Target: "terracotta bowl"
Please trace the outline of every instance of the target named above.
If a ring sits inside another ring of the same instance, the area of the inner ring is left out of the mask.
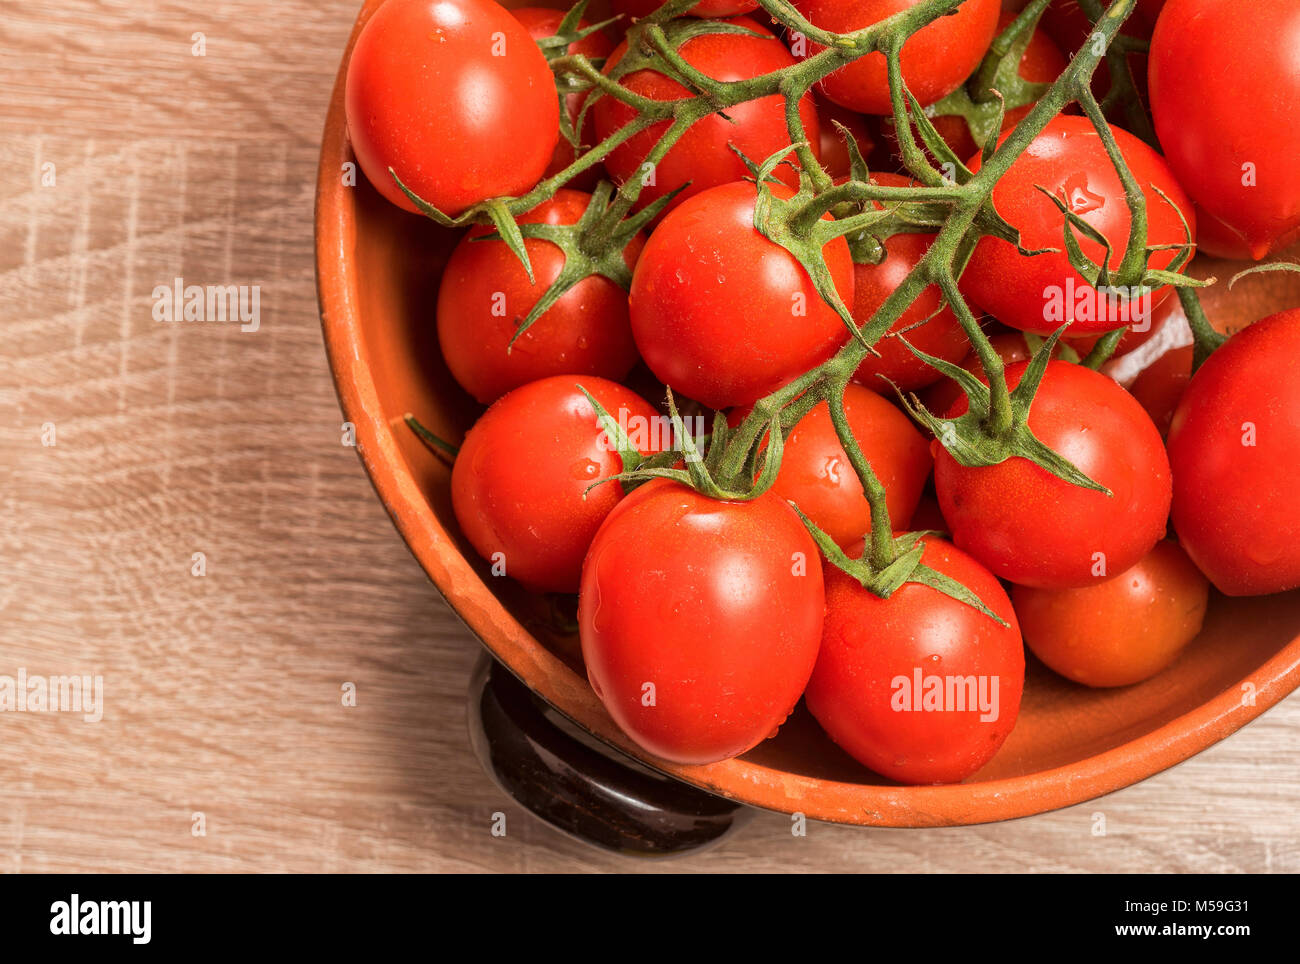
[[[317,273],[324,337],[345,418],[354,424],[361,461],[402,537],[438,589],[493,655],[540,697],[591,734],[675,778],[740,803],[847,824],[906,827],[972,824],[1020,817],[1077,803],[1135,783],[1219,741],[1279,701],[1300,682],[1300,593],[1253,599],[1213,598],[1204,630],[1172,667],[1148,682],[1117,690],[1090,690],[1061,679],[1031,659],[1019,723],[1000,752],[983,770],[960,785],[920,787],[897,786],[856,764],[828,740],[802,708],[767,742],[741,758],[709,766],[677,766],[649,759],[617,729],[587,684],[575,638],[549,630],[548,607],[504,580],[491,578],[457,530],[449,495],[449,472],[403,426],[402,415],[411,411],[440,436],[458,440],[482,410],[452,380],[438,354],[433,308],[441,269],[458,236],[388,204],[364,181],[345,187],[343,166],[352,160],[344,119],[345,52],[325,123],[316,208]],[[1300,288],[1292,276],[1268,275],[1245,280],[1231,295],[1219,284],[1207,298],[1207,307],[1245,321],[1300,304]],[[1197,272],[1228,277],[1237,266],[1201,261]],[[358,18],[347,53],[361,26],[380,3],[368,0]]]

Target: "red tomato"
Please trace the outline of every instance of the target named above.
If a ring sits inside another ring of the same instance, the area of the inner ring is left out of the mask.
[[[1300,154],[1300,128],[1293,113],[1300,98],[1300,62],[1295,53],[1300,30],[1300,5],[1291,0],[1256,0],[1247,6],[1233,0],[1169,0],[1159,19],[1151,46],[1150,75],[1151,104],[1156,130],[1174,173],[1195,201],[1237,235],[1256,260],[1300,237],[1300,179],[1295,172],[1295,160]]]
[[[566,12],[544,7],[522,7],[510,11],[524,26],[535,41],[556,35]],[[607,58],[614,45],[603,32],[598,31],[570,45],[565,53],[572,55],[585,54],[590,60]],[[553,155],[543,177],[551,177],[568,167],[577,158],[577,151],[562,135],[557,141]],[[580,111],[590,92],[568,94],[565,102],[570,121],[576,126]],[[568,183],[572,187],[590,190],[599,179],[600,165],[596,165]],[[591,146],[590,125],[586,125],[587,135],[583,139],[584,146]],[[585,20],[580,20],[577,29],[582,30],[591,25]]]
[[[621,458],[611,449],[589,402],[577,386],[581,383],[611,415],[633,428],[646,427],[639,437],[647,443],[647,452],[660,434],[647,429],[656,425],[657,411],[628,389],[596,376],[553,376],[518,388],[492,405],[468,433],[454,464],[451,483],[453,509],[462,532],[480,555],[532,590],[577,592],[583,559],[601,523],[623,496],[619,483],[610,482],[587,491],[592,483],[623,471]]]
[[[1026,47],[1019,66],[1019,76],[1031,83],[1053,83],[1069,64],[1056,45],[1041,26],[1035,28]],[[959,158],[972,157],[980,148],[975,141],[965,120],[957,115],[943,115],[932,118],[933,125]],[[1010,131],[1033,108],[1033,103],[1005,110],[1001,131]],[[996,33],[1000,33],[1015,19],[1016,13],[1008,11],[1001,16]]]
[[[1128,389],[1149,414],[1162,435],[1167,435],[1174,411],[1191,378],[1194,351],[1191,345],[1170,349],[1141,371]],[[1231,335],[1240,329],[1227,316],[1216,312],[1206,316],[1212,327],[1224,334]],[[1156,312],[1165,315],[1165,319],[1158,319],[1148,337],[1155,333],[1175,310],[1181,310],[1177,298],[1170,298],[1166,303],[1170,310]],[[1124,350],[1130,336],[1126,335],[1119,347]]]
[[[1130,217],[1120,180],[1088,118],[1073,116],[1056,116],[992,190],[997,211],[1021,232],[1022,242],[1027,249],[1056,248],[1058,253],[1022,256],[1011,243],[988,235],[979,241],[960,283],[969,299],[1005,324],[1024,331],[1048,334],[1071,320],[1071,335],[1092,335],[1124,326],[1132,317],[1095,292],[1070,264],[1064,250],[1065,215],[1037,189],[1041,185],[1066,201],[1074,212],[1110,241],[1112,247],[1111,268],[1119,267],[1128,238]],[[1147,199],[1148,245],[1179,244],[1187,240],[1177,212],[1156,193],[1155,187],[1163,191],[1183,213],[1195,239],[1195,215],[1191,204],[1162,158],[1136,137],[1112,126],[1116,140]],[[1104,247],[1074,232],[1084,253],[1096,263],[1104,257]],[[1167,249],[1152,256],[1151,267],[1167,268],[1176,253]],[[1166,285],[1152,292],[1150,309],[1154,310],[1172,291]],[[978,154],[968,163],[972,170],[980,170],[982,160]]]
[[[1133,351],[1153,338],[1163,327],[1173,315],[1181,311],[1179,300],[1175,294],[1171,294],[1152,310],[1150,317],[1129,326],[1114,349],[1111,359],[1118,358]],[[1081,358],[1085,357],[1104,336],[1099,334],[1080,337],[1071,336],[1066,340]]]
[[[653,373],[672,389],[717,410],[748,405],[832,356],[850,336],[841,318],[820,297],[806,271],[791,254],[759,233],[752,224],[757,190],[751,182],[738,182],[710,189],[674,210],[653,232],[637,263],[630,296],[632,330],[641,354]],[[854,295],[852,261],[846,240],[839,237],[825,246],[824,255],[841,298],[851,306]],[[790,196],[789,189],[773,185],[775,196]]]
[[[1259,321],[1233,336],[1211,356],[1193,376],[1173,416],[1167,444],[1174,475],[1173,525],[1184,548],[1217,589],[1230,596],[1259,595],[1300,587],[1300,488],[1295,471],[1300,464],[1300,308]],[[1178,12],[1178,0],[1171,0],[1165,16]]]
[[[1218,218],[1210,214],[1198,204],[1194,204],[1197,220],[1197,241],[1198,253],[1226,259],[1247,261],[1254,259],[1254,252],[1250,245],[1237,229],[1231,227]]]
[[[824,593],[817,548],[793,510],[771,492],[749,502],[718,502],[667,480],[655,480],[632,492],[609,517],[596,536],[583,569],[578,615],[583,656],[591,685],[619,726],[639,745],[656,756],[676,763],[707,764],[742,754],[775,733],[797,703],[812,670],[821,640]]]
[[[906,584],[886,599],[878,598],[837,568],[825,564],[827,614],[821,648],[805,697],[809,710],[834,741],[850,755],[884,777],[910,784],[956,783],[977,771],[997,752],[1016,722],[1023,688],[1025,664],[1020,632],[1007,594],[995,577],[975,560],[944,540],[927,536],[923,563],[964,584],[1009,625],[1003,626],[978,610],[925,585]]]
[[[726,17],[750,12],[758,8],[758,0],[702,0],[687,12],[698,17]],[[647,16],[662,6],[667,0],[613,0],[614,11],[638,18]]]
[[[943,533],[947,533],[947,522],[943,517],[936,498],[928,493],[924,493],[921,498],[909,524],[906,528],[910,531],[917,532],[929,531]]]
[[[1112,379],[1078,365],[1051,360],[1030,411],[1028,425],[1038,439],[1070,461],[1088,477],[1111,490],[1112,496],[1068,483],[1025,459],[1017,457],[989,467],[963,467],[936,443],[936,493],[956,543],[1001,577],[1018,584],[1054,589],[1081,587],[1108,579],[1137,563],[1164,534],[1171,496],[1170,466],[1159,433],[1139,404]],[[1017,363],[1006,370],[1008,385],[1016,386],[1029,363]],[[950,410],[949,417],[968,408],[964,397]]]
[[[1162,435],[1167,435],[1174,412],[1191,377],[1194,350],[1191,344],[1168,351],[1141,372],[1130,387],[1130,391],[1147,412]]]
[[[548,310],[509,348],[518,327],[563,268],[565,257],[557,245],[541,239],[524,239],[537,282],[531,285],[522,265],[503,241],[472,240],[495,230],[488,226],[473,227],[455,249],[442,276],[437,308],[438,335],[444,358],[457,382],[484,405],[519,386],[553,374],[593,374],[621,380],[636,363],[637,355],[629,324],[627,293],[615,283],[596,275],[579,282]],[[590,203],[590,195],[562,188],[554,197],[518,219],[520,223],[575,224]],[[625,260],[632,266],[644,242],[639,234],[624,252]]]
[[[357,39],[348,64],[345,101],[349,137],[362,171],[381,194],[409,212],[417,210],[388,172],[391,166],[409,189],[450,217],[485,199],[524,194],[542,178],[558,139],[559,110],[553,77],[546,60],[521,24],[492,0],[387,0],[369,19]]]
[[[1059,591],[1015,586],[1011,598],[1028,648],[1047,666],[1071,680],[1093,687],[1125,686],[1150,678],[1166,667],[1201,630],[1208,602],[1209,584],[1175,542],[1161,541],[1140,562],[1115,578],[1093,586]]]
[[[978,66],[995,36],[1001,0],[965,0],[954,14],[937,18],[907,40],[901,51],[902,74],[909,89],[923,107],[936,102],[963,83]],[[891,113],[886,61],[882,54],[872,52],[822,79],[818,89],[837,104],[868,114],[886,115]],[[795,6],[814,26],[846,34],[864,28],[916,5],[921,0],[794,0]],[[809,57],[826,48],[808,41]]]
[[[860,482],[836,434],[827,402],[821,402],[800,420],[785,440],[781,468],[771,491],[795,504],[817,525],[845,549],[862,541],[871,528],[871,511]],[[906,415],[887,400],[860,386],[848,385],[843,399],[852,433],[884,489],[892,528],[906,531],[933,465],[927,441]],[[739,424],[739,412],[732,423]]]
[[[670,208],[709,188],[747,178],[749,170],[728,145],[733,145],[758,164],[790,142],[783,97],[777,94],[728,107],[725,114],[713,114],[694,123],[654,169],[652,182],[643,162],[670,125],[666,120],[632,137],[609,154],[604,163],[613,179],[621,184],[637,176],[648,181],[639,196],[638,206],[643,206],[688,182],[689,186],[675,198]],[[701,72],[720,81],[744,80],[788,67],[795,62],[783,44],[772,33],[748,17],[727,20],[762,36],[716,33],[694,37],[681,45],[680,55]],[[657,71],[645,69],[631,73],[619,81],[626,89],[661,102],[689,97],[688,89]],[[599,140],[603,140],[636,118],[638,111],[610,96],[603,96],[591,108]],[[819,149],[819,120],[811,94],[802,99],[799,112],[814,153]],[[784,164],[773,173],[784,182],[797,187],[797,173]],[[626,41],[613,52],[606,65],[607,74],[627,52]]]
[[[854,264],[854,285],[853,319],[860,326],[865,325],[923,258],[935,238],[935,234],[897,234],[884,241],[886,256],[879,265]],[[949,308],[941,306],[942,298],[938,288],[932,285],[926,288],[890,329],[890,333],[899,333],[916,348],[947,361],[955,362],[964,357],[969,347],[965,333]],[[937,382],[942,376],[938,371],[915,356],[899,338],[887,335],[874,345],[880,357],[868,356],[856,371],[855,380],[874,391],[893,392],[886,378],[907,392]],[[871,176],[881,186],[907,186],[913,181],[898,174],[879,173]]]
[[[922,400],[928,410],[938,416],[946,412],[960,399],[964,397],[962,390],[954,380],[944,377],[934,383],[922,395]],[[1033,355],[1022,333],[994,334],[988,339],[1005,365],[1028,360]],[[977,355],[971,350],[960,363],[963,368],[982,377],[983,369]],[[1053,353],[1053,357],[1059,356],[1059,346]]]
[[[816,101],[819,118],[820,143],[819,158],[824,169],[833,179],[847,179],[851,172],[851,159],[847,145],[841,132],[836,126],[836,122],[847,128],[856,143],[862,157],[869,161],[875,149],[875,142],[863,116],[819,97]]]
[[[1058,44],[1072,52],[1077,52],[1094,32],[1096,28],[1077,0],[1054,0],[1045,11],[1040,23]],[[1123,33],[1140,39],[1149,40],[1163,0],[1138,0],[1136,8],[1123,26]],[[1109,5],[1108,0],[1102,0],[1103,8]]]
[[[1054,0],[1045,11],[1040,22],[1042,28],[1060,48],[1071,57],[1082,49],[1086,43],[1096,32],[1095,26],[1076,0]],[[1149,42],[1161,0],[1139,0],[1137,7],[1120,29],[1121,35]],[[1132,52],[1127,59],[1138,89],[1139,96],[1146,100],[1147,55],[1143,52]],[[1111,79],[1108,61],[1103,57],[1094,73],[1091,87],[1095,96],[1101,100],[1111,88]],[[1103,0],[1103,6],[1110,5]]]

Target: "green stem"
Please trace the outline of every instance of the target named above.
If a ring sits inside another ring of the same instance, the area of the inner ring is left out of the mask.
[[[858,476],[870,507],[871,525],[871,537],[865,553],[876,570],[884,569],[894,561],[897,554],[888,510],[886,492],[864,455],[849,422],[844,403],[844,393],[849,379],[842,379],[829,386],[827,396],[831,419],[845,452]]]

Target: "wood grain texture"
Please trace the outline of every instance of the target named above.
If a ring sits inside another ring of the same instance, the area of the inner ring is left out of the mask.
[[[65,0],[57,6],[0,1],[0,427],[0,674],[101,673],[107,709],[97,724],[71,714],[0,714],[0,869],[8,871],[575,871],[646,868],[586,851],[539,825],[501,796],[479,769],[466,743],[464,689],[479,646],[442,602],[400,542],[339,430],[341,420],[322,351],[313,280],[311,211],[318,139],[328,93],[355,10],[351,0],[210,3]],[[992,826],[929,831],[867,831],[816,825],[794,838],[787,818],[764,813],[717,851],[661,866],[672,871],[1300,871],[1300,697],[1294,696],[1238,734],[1181,766],[1105,799],[1053,814]],[[154,322],[151,291],[178,276],[193,284],[260,285],[262,327]],[[507,813],[507,836],[489,833],[495,811]],[[341,705],[343,683],[357,684],[357,706]],[[206,554],[206,576],[190,574],[194,552]],[[193,813],[206,815],[206,836],[191,835]],[[205,34],[205,57],[192,56],[193,33]],[[41,443],[52,423],[56,445]]]

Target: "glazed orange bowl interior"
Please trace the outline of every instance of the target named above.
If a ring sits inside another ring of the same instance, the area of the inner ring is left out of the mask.
[[[618,730],[586,683],[576,636],[555,632],[548,604],[504,579],[494,579],[459,533],[450,502],[450,471],[407,430],[402,417],[410,411],[441,437],[458,441],[483,410],[450,377],[439,355],[433,315],[441,270],[459,235],[391,206],[357,172],[355,186],[345,174],[352,157],[343,112],[345,54],[326,119],[316,206],[317,275],[325,340],[345,419],[354,425],[358,450],[375,488],[413,554],[442,594],[491,652],[538,695],[593,734],[677,778],[746,804],[843,823],[886,826],[931,826],[979,823],[1024,816],[1080,802],[1136,782],[1190,756],[1234,731],[1284,697],[1300,682],[1300,592],[1242,600],[1213,595],[1203,631],[1170,668],[1144,683],[1113,690],[1092,690],[1060,678],[1030,657],[1019,723],[999,752],[982,770],[959,785],[914,787],[893,784],[854,762],[825,736],[801,705],[776,736],[740,758],[708,766],[678,766],[649,759]],[[1245,321],[1300,304],[1300,284],[1290,275],[1249,278],[1230,293],[1219,283],[1203,298],[1206,308]],[[1201,261],[1195,273],[1229,277],[1239,266]],[[368,0],[358,19],[352,38],[379,3]]]

